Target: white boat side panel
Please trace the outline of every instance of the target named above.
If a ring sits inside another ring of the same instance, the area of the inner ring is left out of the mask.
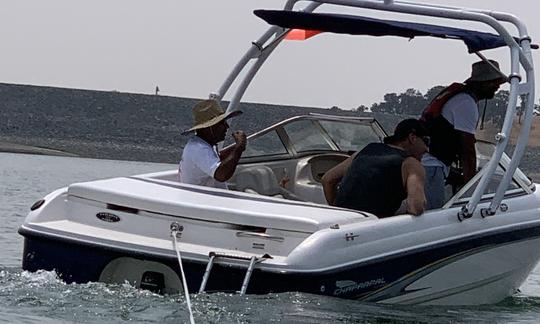
[[[530,240],[493,248],[474,254],[453,262],[420,278],[404,288],[405,294],[383,301],[390,303],[397,303],[416,304],[420,303],[457,305],[458,304],[482,304],[495,303],[514,293],[524,281],[530,270],[536,266],[536,262],[540,257],[540,250],[528,247],[540,245],[540,239]],[[485,285],[490,283],[494,285]]]
[[[327,228],[335,224],[346,224],[371,219],[362,214],[353,211],[314,204],[292,201],[212,188],[180,184],[170,185],[130,178],[115,178],[71,185],[68,189],[68,195],[111,204],[175,216],[229,223],[306,232],[314,232],[322,228]]]
[[[99,229],[97,232],[95,227],[79,223],[65,220],[43,223],[36,225],[22,225],[37,232],[46,233],[53,238],[55,236],[61,239],[70,239],[77,242],[84,243],[96,246],[107,247],[117,249],[125,249],[134,252],[172,257],[176,257],[175,251],[173,246],[172,239],[168,235],[162,238],[157,238],[141,235],[126,233],[113,230]],[[263,253],[251,253],[237,250],[233,251],[222,248],[189,243],[179,240],[179,248],[183,256],[192,260],[198,260],[202,262],[207,262],[209,252],[213,252],[227,254],[232,254],[248,258],[254,255],[260,255]],[[283,262],[283,257],[273,256],[271,263],[275,265]]]
[[[405,215],[388,218],[372,222],[366,222],[346,225],[337,230],[331,229],[325,229],[313,234],[291,252],[288,258],[288,264],[295,269],[309,269],[330,270],[338,266],[345,266],[344,261],[352,265],[358,263],[407,252],[413,249],[427,248],[435,244],[495,231],[503,231],[509,228],[514,228],[518,225],[529,226],[540,223],[540,210],[530,208],[537,205],[540,193],[536,193],[513,198],[505,201],[509,208],[508,213],[502,213],[486,218],[475,217],[465,222],[459,222],[455,216],[459,208],[431,211],[419,217]]]

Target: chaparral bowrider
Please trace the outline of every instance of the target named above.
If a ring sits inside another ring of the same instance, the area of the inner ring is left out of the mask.
[[[51,193],[35,204],[19,231],[24,237],[23,270],[54,269],[65,282],[102,281],[112,283],[130,282],[135,286],[167,293],[182,290],[180,258],[189,291],[240,291],[244,294],[295,291],[384,303],[422,304],[480,304],[497,302],[516,292],[540,259],[540,192],[518,167],[526,145],[533,114],[534,92],[534,72],[531,53],[531,42],[524,24],[514,16],[499,12],[379,0],[329,0],[305,1],[307,5],[299,11],[296,0],[288,0],[283,10],[258,10],[254,13],[272,25],[247,51],[212,98],[221,100],[242,71],[246,70],[231,96],[228,111],[234,111],[249,84],[263,63],[291,31],[303,30],[308,35],[325,32],[361,35],[416,37],[427,36],[462,40],[472,53],[503,46],[508,46],[510,95],[504,124],[492,143],[477,142],[479,173],[455,194],[450,193],[444,206],[418,217],[403,215],[382,219],[368,213],[328,206],[325,202],[320,180],[325,172],[370,142],[381,140],[386,134],[377,121],[371,118],[312,115],[291,118],[249,136],[247,149],[231,183],[233,191],[177,183],[177,170],[74,184]],[[383,20],[353,15],[316,12],[330,4],[335,8],[354,7],[484,23],[493,28],[496,34],[435,25]],[[519,95],[527,97],[522,127],[512,157],[505,154]],[[285,189],[276,180],[286,173],[290,180]],[[515,26],[519,35],[514,38],[504,26]]]

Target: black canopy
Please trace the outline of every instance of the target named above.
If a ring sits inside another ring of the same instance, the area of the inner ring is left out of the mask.
[[[254,13],[271,25],[276,25],[285,28],[311,30],[344,34],[359,35],[384,36],[398,36],[412,39],[416,36],[427,36],[452,39],[460,39],[465,43],[468,49],[469,53],[506,46],[505,41],[499,36],[494,34],[450,27],[446,27],[426,24],[386,20],[364,17],[340,14],[320,13],[311,13],[292,11],[270,10],[255,10]]]

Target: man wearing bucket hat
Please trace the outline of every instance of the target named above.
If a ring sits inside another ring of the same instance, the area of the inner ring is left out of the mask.
[[[359,210],[372,213],[381,218],[396,215],[404,199],[406,202],[406,212],[415,215],[423,214],[425,204],[424,183],[424,169],[420,162],[422,156],[427,150],[429,143],[428,133],[420,121],[413,119],[407,119],[400,122],[396,127],[393,135],[385,138],[383,143],[371,143],[360,151],[328,171],[324,174],[322,181],[325,197],[330,205]]]
[[[227,119],[234,117],[242,113],[241,111],[236,111],[226,114],[216,100],[207,100],[197,103],[192,111],[194,120],[194,126],[182,133],[184,135],[196,132],[196,135],[189,139],[183,150],[182,158],[180,162],[179,171],[180,182],[218,188],[227,189],[226,181],[230,179],[235,171],[242,153],[245,150],[247,141],[244,132],[240,131],[235,131],[232,135],[235,141],[235,145],[230,149],[219,153],[217,150],[217,144],[225,139],[228,128]]]
[[[430,133],[431,141],[429,153],[423,157],[422,163],[426,169],[426,192],[428,209],[441,208],[445,201],[445,181],[451,184],[455,187],[463,184],[470,180],[476,173],[475,131],[479,118],[478,104],[480,100],[492,99],[501,85],[507,81],[506,76],[500,72],[498,62],[491,60],[483,60],[473,64],[471,75],[464,83],[454,83],[439,93],[423,112],[421,118]]]

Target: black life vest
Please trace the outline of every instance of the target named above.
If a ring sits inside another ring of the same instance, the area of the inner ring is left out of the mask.
[[[429,153],[434,156],[448,166],[454,162],[458,163],[461,159],[462,151],[461,137],[454,127],[442,114],[442,110],[445,104],[454,96],[465,91],[465,84],[459,83],[453,83],[439,93],[424,110],[420,119],[428,130],[430,135],[431,141]]]
[[[403,162],[408,156],[404,151],[382,143],[370,143],[356,155],[347,173],[343,178],[338,189],[335,202],[336,206],[364,211],[372,213],[382,218],[394,215],[399,208],[403,199],[407,198],[407,194],[403,184],[401,168]]]

